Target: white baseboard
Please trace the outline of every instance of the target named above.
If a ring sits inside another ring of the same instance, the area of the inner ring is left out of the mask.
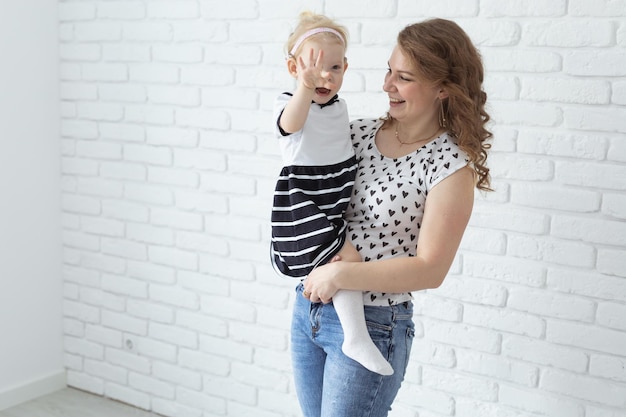
[[[22,385],[11,387],[0,392],[0,411],[4,410],[39,397],[49,394],[64,388],[67,386],[66,379],[66,372],[63,370],[58,372],[30,381]]]

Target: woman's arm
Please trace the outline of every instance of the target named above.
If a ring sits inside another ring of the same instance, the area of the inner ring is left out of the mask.
[[[456,172],[434,187],[429,193],[427,198],[415,257],[404,257],[368,262],[333,262],[314,269],[305,282],[305,289],[311,294],[310,299],[314,302],[318,300],[329,303],[336,290],[343,289],[393,293],[399,293],[440,287],[453,261],[472,212],[474,196],[475,178],[471,168],[467,167]]]

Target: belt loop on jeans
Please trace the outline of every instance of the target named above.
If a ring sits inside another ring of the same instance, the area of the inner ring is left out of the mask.
[[[392,307],[392,321],[396,322],[397,315],[399,315],[399,307],[402,306],[403,306],[407,311],[409,307],[409,303],[410,302],[406,301],[399,304],[394,305],[390,306]]]

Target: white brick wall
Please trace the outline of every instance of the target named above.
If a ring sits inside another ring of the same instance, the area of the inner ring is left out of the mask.
[[[300,10],[310,8],[338,19],[350,28],[349,68],[343,90],[353,117],[381,115],[385,110],[382,80],[395,35],[405,24],[435,15],[456,20],[470,35],[483,53],[495,140],[490,160],[496,193],[477,196],[475,212],[451,274],[440,289],[416,294],[417,336],[407,378],[391,415],[398,417],[617,417],[626,415],[626,110],[626,1],[555,0],[338,1],[240,0],[234,1],[184,0],[59,1],[65,285],[65,357],[70,385],[170,416],[210,417],[225,416],[285,417],[299,415],[291,375],[288,340],[294,282],[277,279],[268,263],[269,215],[272,189],[280,161],[270,131],[272,102],[277,93],[292,86],[283,64],[283,43]]]

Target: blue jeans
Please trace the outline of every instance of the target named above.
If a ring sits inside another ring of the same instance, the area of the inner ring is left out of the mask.
[[[343,341],[343,330],[332,304],[312,303],[302,296],[303,287],[301,283],[296,289],[297,295],[294,307],[291,337],[292,356],[295,384],[299,402],[305,417],[386,417],[404,378],[414,335],[413,306],[410,302],[394,306],[384,307],[365,306],[365,313],[368,330],[374,342],[395,370],[392,376],[383,376],[368,370],[360,364],[344,355],[341,349]]]

